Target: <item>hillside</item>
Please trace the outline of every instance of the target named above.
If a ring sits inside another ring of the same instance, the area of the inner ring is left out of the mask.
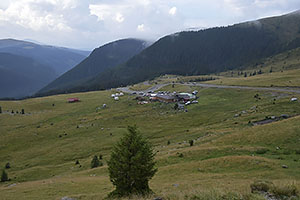
[[[46,66],[30,58],[25,57],[11,54],[7,53],[0,53],[0,98],[11,97],[18,98],[31,95],[44,86],[56,77],[56,74],[54,70],[48,66]]]
[[[45,45],[41,45],[30,42],[18,40],[10,39],[2,39],[0,42],[0,52],[9,53],[26,57],[31,58],[44,65],[51,67],[57,73],[57,77],[69,70],[83,60],[89,53],[89,52],[59,47]]]
[[[105,70],[123,63],[135,55],[139,53],[148,46],[147,42],[141,40],[133,39],[124,39],[109,43],[100,47],[96,49],[84,60],[79,64],[72,69],[61,76],[41,90],[39,92],[37,95],[52,94],[69,92],[80,91],[86,91],[90,90],[89,86],[85,87],[86,83],[89,84],[90,80],[101,74]]]
[[[259,194],[253,194],[250,190],[250,184],[257,180],[271,181],[285,192],[286,185],[300,189],[299,124],[300,102],[290,102],[291,97],[300,98],[299,94],[237,89],[224,89],[204,88],[196,86],[174,85],[160,89],[166,91],[191,92],[198,89],[198,103],[187,106],[188,112],[174,110],[174,104],[170,103],[151,102],[140,106],[132,95],[125,95],[115,102],[111,97],[115,90],[60,95],[16,101],[0,101],[3,112],[0,116],[0,166],[10,163],[11,168],[6,170],[11,181],[0,184],[1,199],[60,199],[64,197],[87,200],[92,199],[104,199],[113,188],[108,175],[107,164],[112,146],[118,141],[126,131],[126,126],[136,124],[141,132],[155,147],[158,172],[149,183],[155,194],[147,199],[161,198],[174,200],[189,199],[265,199]],[[263,125],[251,125],[251,122],[262,120],[272,116],[281,116],[283,113],[292,117]],[[90,163],[94,155],[103,155],[104,166],[90,170]],[[67,103],[67,98],[78,97],[82,101],[77,103]],[[25,108],[25,114],[15,114]],[[194,145],[190,146],[188,140],[194,140]],[[108,105],[103,109],[102,104]],[[289,166],[283,169],[283,165]],[[258,94],[259,98],[254,98]],[[80,164],[76,164],[77,159]]]
[[[107,70],[92,80],[85,86],[92,90],[103,89],[136,83],[165,74],[192,75],[216,73],[239,68],[254,64],[260,60],[300,46],[300,15],[298,11],[287,15],[263,19],[253,22],[248,22],[231,26],[214,28],[192,32],[183,32],[167,36],[161,39],[125,63],[116,67]]]

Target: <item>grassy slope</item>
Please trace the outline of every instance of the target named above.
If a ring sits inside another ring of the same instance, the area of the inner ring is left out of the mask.
[[[242,75],[238,76],[238,71],[227,72],[221,73],[217,80],[212,81],[208,81],[205,83],[232,85],[260,86],[270,87],[271,85],[279,87],[300,87],[300,78],[299,80],[300,72],[300,48],[296,49],[292,50],[263,60],[255,66],[248,67],[244,70],[238,70],[240,71],[247,72],[248,76],[246,78]],[[255,72],[253,71],[259,72],[257,71],[262,70],[263,74],[254,76],[249,76],[249,74]],[[272,68],[273,73],[269,73]]]
[[[195,89],[200,91],[199,104],[188,106],[188,112],[174,112],[172,104],[153,103],[146,105],[137,105],[132,96],[124,95],[118,103],[109,97],[115,91],[107,91],[55,96],[17,101],[0,101],[3,111],[20,110],[24,108],[27,114],[23,115],[6,113],[0,114],[0,166],[4,166],[6,162],[11,162],[12,169],[7,170],[12,181],[7,183],[0,183],[1,199],[59,199],[64,196],[70,196],[82,199],[100,199],[106,196],[113,188],[109,180],[106,163],[111,147],[122,135],[126,130],[127,125],[137,124],[140,130],[154,145],[158,152],[156,158],[159,171],[150,183],[152,188],[158,195],[167,197],[171,199],[182,199],[185,195],[214,190],[220,192],[229,190],[245,194],[249,193],[249,184],[256,179],[266,179],[288,183],[293,182],[300,186],[300,155],[295,153],[299,147],[300,117],[296,117],[266,125],[253,127],[248,125],[248,121],[263,119],[267,116],[284,114],[295,115],[300,114],[300,103],[289,102],[290,97],[296,95],[267,92],[259,92],[262,99],[257,101],[253,96],[258,92],[237,90],[207,89],[175,85],[175,88],[165,88],[180,91],[191,91]],[[90,169],[90,162],[93,155],[104,154],[104,166],[96,169]],[[71,104],[65,103],[68,97],[79,97],[82,102]],[[96,112],[96,108],[105,102],[109,107]],[[256,149],[267,148],[268,152],[264,154],[256,154]],[[195,139],[195,146],[189,147],[187,140]],[[235,119],[234,115],[244,110],[248,112]],[[289,165],[288,169],[281,169],[282,164]],[[74,165],[77,158],[82,166]],[[252,106],[257,106],[257,110],[250,110]],[[183,158],[178,157],[178,153],[183,153]],[[168,140],[172,141],[170,145],[166,145]],[[9,187],[13,182],[18,185]],[[276,146],[280,146],[281,150],[276,150]],[[277,104],[272,104],[275,97]]]

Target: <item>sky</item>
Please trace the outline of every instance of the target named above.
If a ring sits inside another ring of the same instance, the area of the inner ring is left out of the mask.
[[[166,35],[185,30],[214,27],[217,26],[224,26],[271,16],[282,15],[300,9],[300,0],[0,0],[0,39],[12,38],[24,40],[28,39],[51,45],[90,50],[112,41],[124,38],[138,38],[154,41]]]

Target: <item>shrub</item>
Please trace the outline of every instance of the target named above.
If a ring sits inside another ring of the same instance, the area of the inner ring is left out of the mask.
[[[11,168],[9,161],[7,164],[6,162],[5,168],[7,169]]]
[[[296,154],[300,154],[300,149],[298,150],[295,151]]]
[[[23,108],[21,111],[21,114],[25,114],[25,112]]]
[[[99,160],[102,160],[103,159],[103,155],[101,153],[99,156]]]
[[[264,154],[269,151],[268,149],[264,148],[256,150],[256,154]]]
[[[194,142],[193,140],[189,140],[190,147],[191,146],[193,146]]]
[[[183,158],[184,156],[181,152],[178,156],[178,157]]]
[[[2,107],[0,105],[0,115],[2,112]]]
[[[177,102],[174,106],[174,110],[177,110],[179,106],[178,106]]]
[[[283,154],[286,155],[290,155],[292,153],[288,150],[284,150]]]
[[[76,165],[80,164],[79,160],[76,160],[75,165]]]
[[[9,180],[8,177],[8,175],[5,171],[4,169],[2,172],[1,178],[1,182],[4,182]]]
[[[299,192],[296,186],[294,185],[286,185],[284,186],[274,186],[271,191],[277,198],[284,199],[287,197],[299,196]]]
[[[267,192],[273,187],[273,183],[268,181],[265,181],[259,180],[257,181],[256,181],[250,185],[251,191],[252,193],[263,192]]]
[[[92,160],[91,163],[91,168],[95,168],[99,166],[100,164],[100,162],[97,156],[95,155]]]
[[[169,144],[171,143],[169,139],[167,142],[167,145],[171,145]]]
[[[128,132],[114,147],[112,151],[110,160],[108,162],[108,168],[109,172],[110,180],[115,187],[116,187],[114,191],[109,194],[109,197],[118,197],[136,195],[145,195],[151,193],[151,189],[149,188],[148,181],[153,177],[157,170],[155,167],[155,165],[153,149],[150,143],[145,140],[142,136],[137,130],[136,126],[128,126]]]

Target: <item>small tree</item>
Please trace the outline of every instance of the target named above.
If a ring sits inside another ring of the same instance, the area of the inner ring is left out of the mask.
[[[193,146],[194,142],[194,140],[189,140],[190,147],[191,146]]]
[[[25,112],[23,108],[21,111],[21,114],[25,114]]]
[[[0,115],[2,112],[2,107],[0,105]]]
[[[112,183],[116,188],[111,194],[110,192],[110,197],[118,197],[134,195],[145,195],[152,192],[150,188],[149,189],[148,181],[153,177],[157,170],[155,167],[155,165],[153,149],[150,143],[145,140],[142,136],[137,130],[136,126],[128,126],[128,132],[114,147],[112,151],[110,160],[108,162],[108,167],[110,179]]]
[[[91,163],[91,168],[95,168],[99,166],[100,164],[98,157],[95,155],[92,160]]]
[[[10,169],[11,167],[9,162],[7,163],[6,163],[5,167],[6,169]]]
[[[2,172],[1,178],[1,182],[4,182],[9,180],[8,177],[8,175],[5,171],[4,169]]]

